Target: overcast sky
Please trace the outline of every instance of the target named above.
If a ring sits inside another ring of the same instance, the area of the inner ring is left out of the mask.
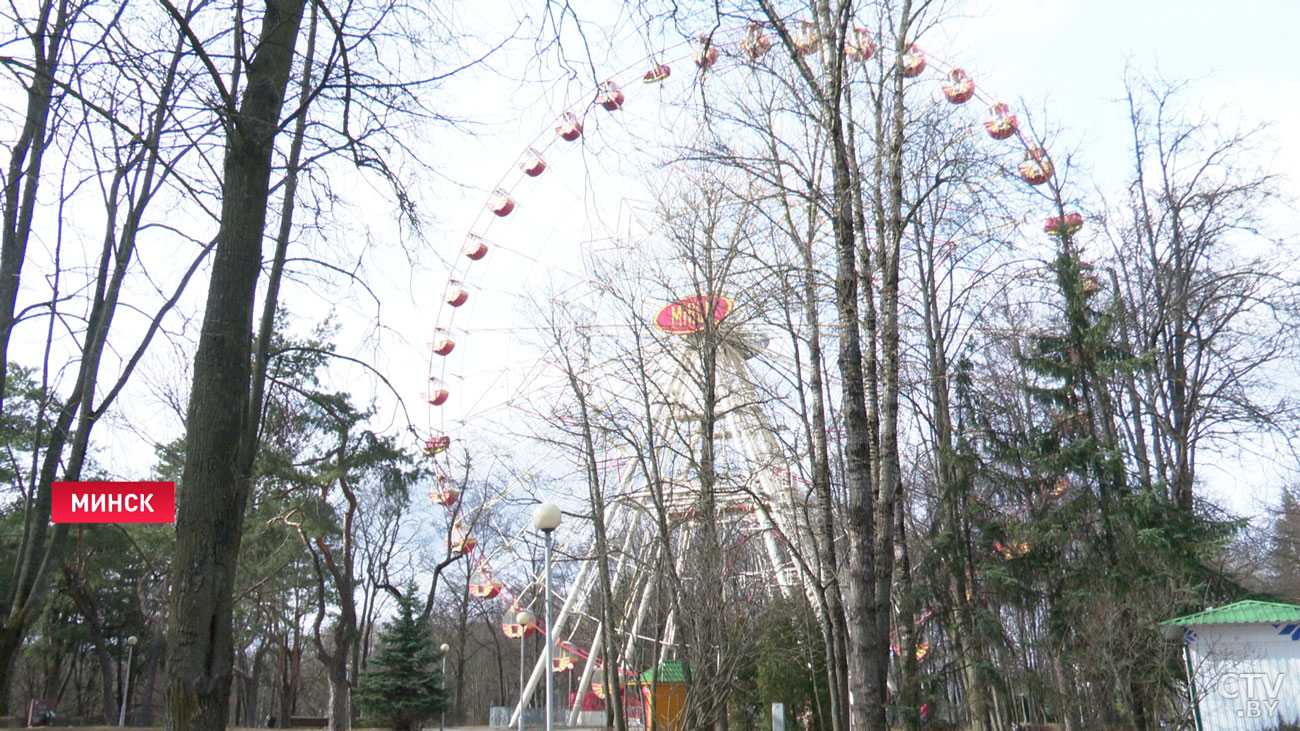
[[[1190,83],[1184,100],[1192,111],[1204,111],[1228,126],[1270,124],[1262,159],[1272,164],[1273,172],[1289,175],[1300,165],[1300,53],[1294,39],[1300,24],[1300,0],[1245,0],[1229,3],[1195,0],[976,0],[957,7],[965,12],[932,29],[923,44],[927,53],[968,70],[981,88],[1033,116],[1036,125],[1060,129],[1059,144],[1073,148],[1085,176],[1074,176],[1072,183],[1112,196],[1121,195],[1130,164],[1131,135],[1122,98],[1126,66],[1145,75]],[[459,180],[473,189],[459,208],[437,212],[448,229],[447,247],[457,245],[457,236],[474,227],[482,199],[536,134],[550,134],[553,113],[575,101],[574,92],[541,85],[519,87],[504,79],[476,78],[461,88],[462,111],[472,109],[486,133],[449,154],[464,154],[466,161],[455,166]],[[1203,478],[1236,511],[1255,513],[1275,496],[1277,484],[1292,478],[1290,463],[1247,456],[1244,461],[1204,454]],[[591,56],[612,75],[624,68],[647,66],[644,47],[633,42],[606,49],[593,34]],[[465,10],[461,20],[465,29],[508,28],[511,13],[505,4]],[[613,17],[618,4],[574,3],[585,18]],[[1300,217],[1281,215],[1273,222],[1276,233],[1295,241]],[[583,215],[583,201],[548,203],[554,217]],[[547,238],[532,227],[541,250],[567,246],[564,237]],[[646,87],[629,88],[630,105],[645,104]],[[1269,454],[1268,445],[1251,445],[1250,452]],[[511,71],[511,63],[496,63],[499,70]]]
[[[1121,97],[1126,63],[1145,74],[1192,82],[1187,101],[1228,123],[1273,125],[1267,140],[1273,171],[1290,176],[1300,165],[1300,51],[1294,39],[1300,26],[1300,0],[1240,0],[1230,3],[1201,0],[971,0],[964,13],[933,29],[924,44],[928,53],[969,70],[980,87],[1062,130],[1062,142],[1076,148],[1081,162],[1098,186],[1114,195],[1122,189],[1131,141]],[[427,388],[424,343],[431,339],[445,272],[440,260],[456,260],[465,233],[474,228],[488,193],[535,138],[551,136],[554,116],[566,103],[590,99],[590,89],[569,93],[543,84],[521,85],[507,76],[524,73],[518,59],[533,48],[523,43],[491,63],[494,73],[468,74],[447,84],[444,110],[473,124],[461,131],[432,128],[427,137],[446,180],[416,194],[430,222],[424,237],[431,252],[413,270],[402,261],[378,273],[377,289],[384,295],[385,326],[399,339],[385,348],[380,363],[411,405],[417,426],[427,422],[418,394]],[[1203,474],[1236,511],[1257,512],[1257,496],[1272,500],[1277,485],[1292,476],[1285,461],[1210,459]],[[484,0],[456,10],[470,48],[508,31],[513,16],[538,4],[521,0]],[[518,219],[538,254],[527,275],[535,279],[550,262],[572,260],[573,237],[550,230],[543,217]],[[605,48],[593,35],[592,57],[612,75],[621,69],[645,67],[646,48],[637,42]],[[292,305],[323,313],[336,307],[343,322],[362,322],[357,338],[369,335],[369,299],[355,303],[322,300],[312,305],[307,291]],[[123,477],[135,477],[144,460],[128,437],[109,449],[108,466]],[[490,297],[502,301],[521,294],[519,281],[506,278],[498,260],[489,291],[474,293],[474,304]],[[581,217],[591,210],[582,190],[569,190],[567,201],[546,208],[551,220]],[[1281,215],[1274,221],[1277,232],[1295,241],[1300,216]],[[650,89],[637,83],[634,102],[643,109]],[[585,17],[597,17],[592,0],[574,4]],[[361,371],[344,375],[339,383],[369,378]],[[621,6],[611,1],[599,9],[613,17]],[[597,191],[597,195],[616,200],[620,191]],[[469,335],[465,335],[460,353],[470,351]],[[677,83],[691,70],[678,66]],[[937,74],[921,80],[938,85]]]
[[[1128,144],[1122,108],[1112,102],[1120,97],[1126,63],[1145,74],[1192,82],[1191,95],[1208,112],[1222,112],[1225,120],[1238,117],[1249,124],[1271,122],[1279,172],[1290,172],[1300,165],[1300,49],[1294,40],[1300,24],[1300,3],[1295,0],[1245,0],[1230,3],[1201,0],[1038,0],[975,0],[971,15],[942,25],[938,31],[958,53],[982,71],[987,82],[1005,96],[1025,97],[1033,108],[1045,101],[1054,121],[1077,131],[1102,183],[1112,183],[1124,171],[1116,153]]]
[[[1070,1],[986,0],[975,5],[976,16],[945,24],[939,31],[1005,96],[1024,97],[1032,110],[1044,101],[1052,122],[1066,127],[1065,137],[1079,140],[1081,158],[1099,185],[1115,194],[1122,189],[1130,141],[1120,97],[1126,64],[1145,74],[1190,82],[1186,101],[1230,125],[1239,121],[1246,127],[1269,123],[1262,159],[1286,178],[1287,194],[1296,196],[1295,170],[1300,169],[1300,48],[1294,39],[1300,26],[1300,0],[1245,0],[1237,2],[1122,0]],[[1238,512],[1255,513],[1276,498],[1278,485],[1295,480],[1294,464],[1271,445],[1252,443],[1242,460],[1202,453],[1201,477]],[[1270,222],[1277,234],[1296,242],[1300,224],[1293,202]]]

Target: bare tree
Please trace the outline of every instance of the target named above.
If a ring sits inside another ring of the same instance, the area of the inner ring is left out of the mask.
[[[14,573],[5,598],[5,620],[0,632],[0,696],[7,691],[17,650],[44,605],[50,580],[68,532],[67,524],[49,525],[53,480],[79,481],[88,458],[92,430],[114,405],[209,249],[201,244],[173,282],[153,285],[162,299],[145,322],[138,343],[108,343],[115,319],[123,309],[147,312],[152,306],[120,300],[139,271],[151,204],[171,193],[190,201],[195,190],[177,169],[184,160],[201,152],[192,140],[164,148],[163,141],[175,130],[176,122],[168,113],[185,81],[180,40],[160,54],[157,64],[135,61],[122,12],[108,19],[107,31],[89,41],[87,53],[102,53],[106,61],[119,64],[114,74],[96,76],[87,61],[73,78],[54,76],[60,46],[73,28],[69,14],[82,12],[79,6],[46,4],[31,40],[51,56],[34,67],[28,121],[30,134],[14,152],[13,201],[23,212],[6,204],[5,215],[16,217],[5,235],[5,282],[17,291],[23,255],[35,214],[32,207],[41,172],[40,159],[51,132],[40,119],[39,98],[57,88],[65,99],[75,100],[79,123],[72,127],[64,162],[65,171],[78,154],[85,153],[86,176],[98,183],[105,214],[104,230],[96,253],[90,254],[90,277],[79,285],[71,273],[59,269],[63,256],[74,257],[75,245],[65,242],[62,209],[80,200],[78,186],[60,192],[54,266],[49,300],[24,309],[47,317],[42,368],[43,385],[51,390],[65,369],[54,361],[65,341],[55,323],[74,317],[85,321],[72,346],[78,353],[70,387],[49,423],[40,423],[23,494],[25,525],[12,566]],[[20,314],[5,325],[4,342],[28,315]],[[135,94],[124,98],[113,85],[142,85]],[[119,352],[124,354],[115,376],[108,370]],[[18,203],[18,188],[24,186],[24,203]],[[75,316],[64,309],[68,307],[83,307]]]
[[[444,29],[426,10],[384,0],[336,9],[299,0],[270,0],[253,9],[237,3],[225,14],[209,5],[198,22],[186,18],[168,1],[163,5],[186,39],[188,50],[205,71],[211,110],[220,121],[225,157],[220,171],[221,203],[216,246],[186,419],[187,440],[177,519],[178,542],[168,666],[172,673],[169,694],[173,728],[221,728],[224,724],[230,653],[229,633],[231,577],[240,542],[240,527],[248,497],[251,466],[257,454],[271,323],[282,300],[281,283],[290,263],[336,274],[365,286],[355,267],[341,267],[320,256],[288,257],[297,197],[306,197],[298,176],[311,167],[320,198],[327,204],[337,200],[326,169],[331,162],[345,163],[387,186],[401,221],[416,226],[416,208],[400,169],[408,163],[420,168],[421,158],[403,137],[413,120],[443,120],[421,93],[458,68],[426,73],[409,65],[411,47],[419,47]],[[281,196],[279,229],[261,304],[260,324],[254,327],[262,265],[262,247],[273,193]],[[284,110],[289,81],[296,68],[301,71],[298,104]],[[279,145],[289,163],[283,183],[271,181]],[[227,38],[236,45],[234,54],[214,50]],[[422,52],[413,55],[423,63],[448,57]],[[211,38],[205,35],[212,28],[234,30]],[[294,135],[282,135],[293,122]]]
[[[1114,206],[1106,227],[1113,249],[1113,282],[1124,291],[1122,334],[1129,349],[1148,360],[1150,367],[1127,378],[1125,434],[1145,485],[1159,484],[1185,512],[1194,510],[1198,449],[1228,445],[1245,430],[1269,432],[1285,438],[1296,413],[1271,384],[1278,363],[1295,356],[1298,316],[1293,250],[1261,229],[1270,204],[1279,198],[1279,180],[1256,162],[1263,129],[1241,129],[1239,121],[1219,122],[1186,112],[1179,104],[1183,85],[1131,75],[1126,80],[1129,119],[1133,136],[1133,174],[1126,199]]]

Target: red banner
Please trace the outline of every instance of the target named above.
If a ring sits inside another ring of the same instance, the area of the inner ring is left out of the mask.
[[[175,482],[53,482],[52,489],[51,521],[55,523],[175,523]]]

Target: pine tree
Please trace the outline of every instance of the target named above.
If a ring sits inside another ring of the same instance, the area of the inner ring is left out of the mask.
[[[419,728],[422,721],[433,718],[445,709],[446,697],[439,663],[441,658],[434,648],[429,632],[417,619],[415,584],[408,584],[403,595],[398,597],[398,614],[385,624],[380,635],[380,648],[370,660],[370,668],[360,674],[354,698],[366,717],[380,719],[396,731],[413,731]]]

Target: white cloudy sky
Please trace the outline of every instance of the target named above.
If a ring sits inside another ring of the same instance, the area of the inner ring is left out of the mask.
[[[1242,0],[1232,3],[1191,0],[971,0],[963,15],[939,25],[925,42],[926,51],[969,70],[982,88],[1031,111],[1045,109],[1050,123],[1063,128],[1063,139],[1077,145],[1081,161],[1102,188],[1115,191],[1123,180],[1129,136],[1120,99],[1126,63],[1146,73],[1193,82],[1188,99],[1227,122],[1270,123],[1273,171],[1289,175],[1300,166],[1300,51],[1293,40],[1300,25],[1300,0]],[[444,108],[475,123],[472,134],[438,129],[428,139],[449,182],[419,193],[430,220],[426,243],[453,260],[466,232],[474,227],[487,193],[536,134],[548,134],[556,111],[577,98],[558,87],[519,85],[508,54],[492,64],[497,74],[474,74],[449,83]],[[442,285],[438,256],[428,256],[425,271],[408,272],[401,264],[380,275],[387,326],[405,338],[385,349],[383,364],[410,404],[417,404],[427,374],[423,342],[429,340]],[[1215,490],[1240,512],[1257,512],[1257,496],[1271,497],[1280,481],[1290,478],[1286,463],[1251,459],[1244,463],[1224,459],[1205,471]],[[523,6],[534,10],[540,3],[522,0],[484,0],[458,10],[460,27],[470,38],[504,32]],[[641,68],[647,50],[640,43],[616,48],[593,46],[591,56],[614,72],[625,67]],[[571,240],[536,228],[530,231],[543,262],[568,257]],[[617,15],[618,3],[574,2],[585,16]],[[126,476],[139,471],[138,452],[124,447],[114,451],[132,458],[109,467]],[[365,321],[373,312],[348,313],[350,305],[321,300],[319,310],[341,309],[341,317]],[[591,209],[575,195],[551,216],[579,215]],[[1296,240],[1300,216],[1277,219],[1278,232]],[[423,408],[414,406],[416,424],[424,423]],[[498,280],[498,291],[511,287]]]
[[[958,7],[964,12],[932,30],[924,43],[927,52],[970,71],[981,88],[1036,116],[1036,123],[1061,128],[1061,143],[1076,148],[1081,167],[1091,175],[1087,185],[1115,195],[1123,188],[1131,139],[1121,98],[1126,65],[1146,75],[1191,82],[1183,101],[1229,125],[1270,124],[1262,159],[1270,160],[1274,172],[1290,175],[1300,164],[1300,52],[1293,41],[1300,24],[1300,0],[1242,0],[1232,3],[1197,0],[974,0]],[[452,165],[453,176],[471,189],[458,205],[436,212],[447,229],[447,247],[458,246],[462,233],[474,227],[482,198],[536,133],[549,133],[550,115],[576,99],[561,87],[520,87],[507,78],[478,77],[458,87],[459,111],[471,110],[486,126],[451,155],[464,157]],[[1292,475],[1287,461],[1207,456],[1203,475],[1217,494],[1239,512],[1256,513]],[[599,35],[593,34],[592,58],[609,65],[610,75],[625,66],[643,67],[646,48],[635,42],[613,49],[599,46]],[[517,7],[506,2],[463,11],[462,27],[506,28]],[[575,3],[579,13],[589,18],[617,14],[612,3]],[[1277,233],[1295,241],[1300,217],[1281,216],[1274,221]],[[540,248],[566,247],[563,238],[534,233]],[[578,216],[585,208],[579,200],[567,212]],[[1251,445],[1249,452],[1269,453],[1268,445]],[[496,66],[509,73],[509,62]]]
[[[1202,1],[1108,0],[1082,1],[984,0],[973,7],[973,16],[944,26],[939,32],[1006,97],[1023,97],[1031,110],[1044,105],[1056,124],[1065,126],[1064,138],[1078,140],[1082,160],[1102,188],[1115,191],[1122,185],[1129,142],[1121,96],[1126,64],[1146,74],[1190,82],[1186,100],[1226,124],[1270,125],[1262,155],[1286,181],[1289,196],[1297,193],[1295,172],[1300,168],[1300,47],[1294,42],[1300,23],[1300,3],[1296,0],[1245,0],[1231,3]],[[1213,491],[1237,511],[1254,515],[1275,498],[1278,485],[1296,479],[1291,462],[1267,443],[1251,444],[1242,459],[1206,454],[1202,474]],[[1293,203],[1276,211],[1275,232],[1295,242],[1300,228]]]
[[[1079,143],[1085,165],[1091,166],[1099,186],[1114,191],[1122,183],[1127,161],[1123,153],[1129,143],[1121,97],[1126,64],[1146,74],[1190,82],[1188,100],[1228,124],[1270,124],[1264,155],[1272,158],[1273,171],[1288,176],[1289,194],[1296,194],[1294,171],[1300,168],[1300,53],[1294,39],[1300,24],[1300,3],[1295,0],[1244,0],[1240,2],[1121,0],[1071,1],[983,0],[980,15],[951,24],[951,43],[975,60],[997,87],[1043,104]],[[1289,460],[1247,455],[1241,459],[1208,455],[1202,473],[1212,489],[1238,511],[1255,514],[1276,495],[1278,484],[1295,479]],[[1295,242],[1300,219],[1281,209],[1273,223],[1278,233]],[[1252,444],[1249,451],[1267,456],[1273,449],[1267,444]]]
[[[1127,142],[1122,108],[1116,104],[1126,63],[1144,73],[1192,82],[1191,95],[1208,112],[1223,112],[1225,120],[1236,115],[1248,123],[1271,122],[1278,151],[1277,166],[1284,172],[1300,166],[1300,52],[1295,43],[1296,28],[1300,28],[1300,3],[1295,0],[1245,0],[1229,3],[1204,0],[1092,0],[1088,1],[976,0],[972,16],[946,25],[940,31],[962,55],[971,57],[1003,94],[1023,96],[1032,102],[1045,102],[1057,121],[1078,131],[1101,179],[1108,182],[1118,173],[1109,155]]]

